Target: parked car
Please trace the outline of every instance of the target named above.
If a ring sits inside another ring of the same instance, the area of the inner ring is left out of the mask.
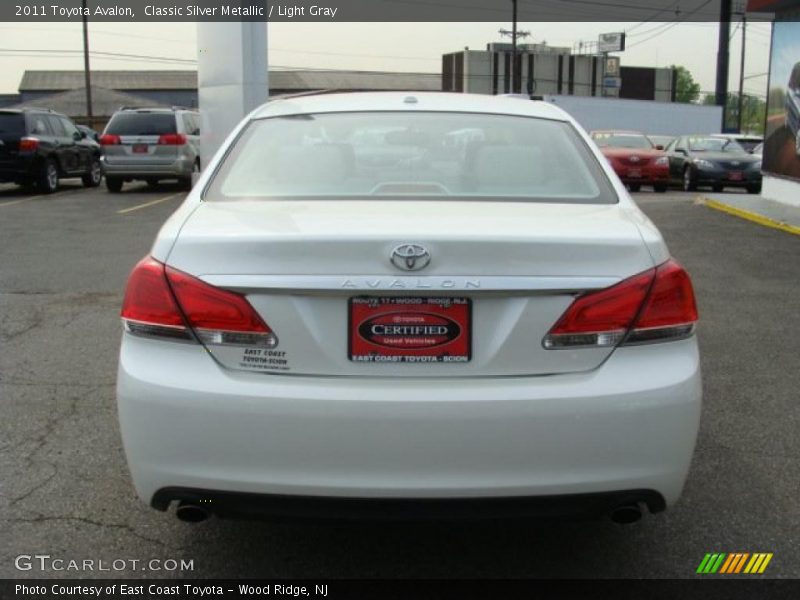
[[[98,143],[100,139],[100,135],[97,131],[90,127],[83,125],[77,124],[76,126],[78,130],[85,134],[86,139],[92,140]]]
[[[727,140],[735,141],[737,143],[747,152],[752,154],[754,148],[763,142],[763,137],[758,135],[738,134],[711,134],[711,137],[715,137]]]
[[[583,129],[565,112],[553,104],[479,95],[432,93],[357,93],[306,96],[269,102],[244,119],[130,275],[121,312],[124,327],[117,381],[119,416],[126,455],[138,496],[161,511],[178,502],[177,517],[197,522],[212,514],[231,516],[327,514],[365,518],[401,512],[433,515],[602,513],[624,522],[638,519],[645,504],[654,513],[677,501],[689,468],[699,423],[702,384],[695,330],[697,315],[691,281]],[[464,152],[453,151],[453,133],[477,130]]]
[[[192,175],[200,171],[200,115],[196,111],[180,108],[124,108],[113,114],[99,141],[105,149],[103,158],[106,174],[106,184],[110,192],[120,192],[125,181],[144,180],[151,186],[157,185],[161,180],[177,179],[183,188],[191,189]]]
[[[647,134],[647,136],[656,149],[660,150],[664,150],[675,138],[675,136],[667,135],[655,135]]]
[[[103,175],[98,144],[88,141],[67,116],[45,109],[0,109],[0,182],[13,182],[24,186],[35,185],[39,192],[47,194],[57,190],[60,178],[80,177],[86,187],[99,186]]]
[[[669,180],[668,160],[662,149],[657,149],[648,137],[641,133],[630,131],[592,131],[591,136],[622,181],[628,186],[631,191],[638,191],[642,185],[651,185],[656,192],[666,192]]]
[[[735,141],[712,135],[690,135],[677,138],[667,149],[669,160],[670,176],[673,181],[680,183],[685,191],[694,191],[700,186],[709,186],[717,193],[727,187],[745,188],[749,193],[760,193],[762,184],[761,159],[749,154]]]
[[[787,86],[785,101],[786,119],[786,125],[795,137],[795,146],[796,154],[800,157],[800,61],[793,67]]]

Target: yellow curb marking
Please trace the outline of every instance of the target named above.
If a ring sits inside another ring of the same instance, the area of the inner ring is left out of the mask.
[[[800,227],[783,222],[749,211],[728,205],[709,198],[702,198],[702,204],[716,210],[727,213],[752,222],[768,227],[796,235],[800,235]]]

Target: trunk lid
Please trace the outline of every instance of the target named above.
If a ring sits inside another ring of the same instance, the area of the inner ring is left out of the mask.
[[[248,348],[209,346],[217,360],[229,368],[304,375],[415,376],[461,376],[538,375],[591,370],[603,363],[610,349],[544,350],[541,340],[580,291],[608,286],[654,265],[632,217],[619,205],[500,202],[398,201],[328,201],[240,201],[203,203],[186,221],[166,263],[216,286],[241,292],[278,336],[278,348],[256,361],[246,360]],[[470,362],[391,365],[350,361],[348,351],[351,336],[349,299],[362,296],[464,298],[471,302],[471,358]],[[395,247],[411,243],[425,247],[431,257],[429,266],[411,273],[400,269],[389,260]]]

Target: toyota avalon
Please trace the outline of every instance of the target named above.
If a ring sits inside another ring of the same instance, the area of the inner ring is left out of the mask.
[[[587,134],[561,109],[542,102],[462,94],[373,93],[317,95],[273,100],[253,112],[236,128],[130,275],[121,312],[123,327],[117,393],[122,437],[135,488],[144,502],[163,511],[175,502],[179,519],[324,516],[340,518],[609,515],[619,522],[636,521],[645,509],[656,513],[677,502],[689,468],[700,418],[701,382],[695,327],[698,316],[690,279]]]

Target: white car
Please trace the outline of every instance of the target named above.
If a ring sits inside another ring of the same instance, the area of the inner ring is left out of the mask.
[[[623,523],[663,509],[678,500],[692,457],[700,418],[701,378],[695,328],[697,315],[690,277],[671,257],[657,229],[637,207],[588,135],[562,109],[540,102],[462,94],[370,93],[307,96],[271,101],[249,115],[230,136],[184,202],[162,228],[149,254],[132,271],[125,295],[117,393],[123,442],[136,490],[145,503],[164,511],[175,501],[179,518],[330,515],[339,517],[606,514]],[[452,144],[453,134],[478,131],[467,144]]]

